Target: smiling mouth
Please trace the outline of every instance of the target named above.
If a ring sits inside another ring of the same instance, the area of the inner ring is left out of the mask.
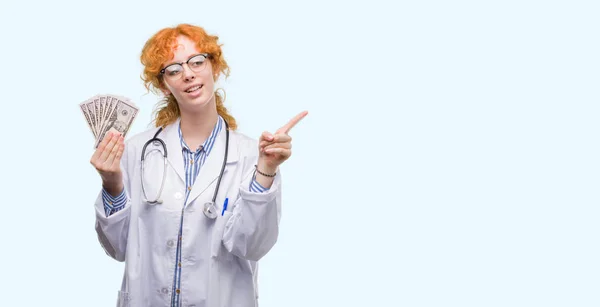
[[[199,86],[195,86],[189,89],[185,90],[186,93],[191,93],[199,90],[204,86],[202,85],[197,85]]]

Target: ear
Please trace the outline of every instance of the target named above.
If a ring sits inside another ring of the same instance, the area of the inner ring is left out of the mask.
[[[169,96],[171,93],[172,92],[168,89],[166,84],[161,80],[159,83],[158,89],[166,96]]]
[[[168,90],[164,84],[162,86],[161,84],[160,90],[165,96],[169,96],[171,93],[171,91],[169,89]]]

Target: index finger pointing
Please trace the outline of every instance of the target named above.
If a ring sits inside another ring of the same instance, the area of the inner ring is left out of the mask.
[[[278,128],[278,133],[287,133],[303,118],[308,114],[308,111],[303,111],[290,120],[288,123],[279,129]]]

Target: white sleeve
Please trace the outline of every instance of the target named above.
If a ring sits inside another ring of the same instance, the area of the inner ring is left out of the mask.
[[[121,162],[121,167],[123,174],[125,199],[125,205],[119,210],[111,214],[107,214],[104,199],[101,190],[95,201],[95,213],[96,219],[95,228],[100,244],[108,255],[114,259],[121,262],[125,261],[125,255],[127,244],[127,236],[128,236],[131,207],[129,195],[131,195],[129,175],[130,169],[129,165],[133,150],[132,146],[126,143],[125,148]]]
[[[237,256],[248,260],[257,261],[268,253],[277,241],[279,232],[279,225],[281,213],[281,174],[278,172],[275,177],[271,187],[267,190],[263,192],[256,192],[249,190],[249,186],[254,178],[254,168],[252,167],[249,174],[245,176],[246,179],[242,182],[239,193],[239,197],[235,201],[232,212],[225,212],[230,215],[226,222],[223,237],[223,244],[228,251]]]

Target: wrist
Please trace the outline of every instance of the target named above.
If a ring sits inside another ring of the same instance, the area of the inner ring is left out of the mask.
[[[257,182],[264,188],[269,189],[273,183],[278,169],[278,165],[270,165],[259,160],[255,167],[255,173],[254,175]]]
[[[119,178],[103,178],[102,185],[103,188],[110,194],[115,197],[119,195],[122,191],[124,187],[121,177],[117,177]]]
[[[257,173],[261,174],[260,173],[268,175],[270,177],[276,174],[278,167],[277,165],[270,165],[265,163],[261,163],[259,160],[256,166]]]

